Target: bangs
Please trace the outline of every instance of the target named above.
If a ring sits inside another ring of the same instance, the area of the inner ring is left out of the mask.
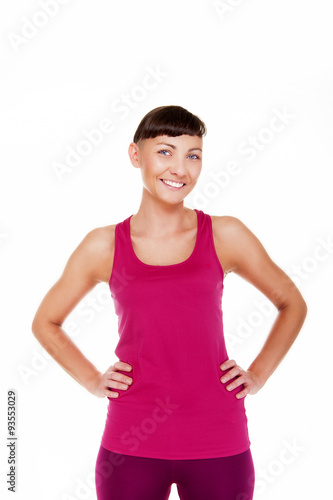
[[[162,106],[155,108],[145,115],[141,121],[133,137],[133,142],[137,143],[141,140],[152,138],[162,135],[174,137],[185,134],[195,136],[202,137],[206,135],[207,131],[205,124],[199,117],[191,113],[183,107],[171,105],[169,106]]]

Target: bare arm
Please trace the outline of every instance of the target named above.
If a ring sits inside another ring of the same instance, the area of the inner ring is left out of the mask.
[[[119,394],[115,392],[111,394],[107,387],[118,388],[123,388],[123,384],[120,384],[114,380],[125,380],[125,376],[121,374],[112,374],[113,364],[106,373],[102,373],[87,359],[62,328],[62,324],[66,318],[83,297],[101,281],[106,281],[111,274],[110,261],[113,252],[110,231],[106,228],[97,228],[88,233],[71,255],[60,278],[46,294],[38,308],[32,323],[32,332],[43,347],[62,367],[65,371],[90,392],[100,397]],[[113,366],[126,371],[126,363],[118,362]],[[113,381],[109,382],[112,375]]]
[[[238,375],[237,379],[226,387],[231,390],[244,383],[244,389],[237,394],[238,398],[243,397],[249,393],[254,394],[263,386],[285,356],[299,333],[304,322],[307,312],[307,306],[299,290],[286,273],[273,262],[258,239],[238,218],[228,217],[216,222],[216,238],[222,254],[222,245],[225,253],[224,258],[225,272],[233,271],[259,289],[277,307],[278,315],[260,352],[250,365],[247,371],[240,369],[233,360],[228,360],[221,365],[222,370],[231,369],[220,380],[224,383]]]

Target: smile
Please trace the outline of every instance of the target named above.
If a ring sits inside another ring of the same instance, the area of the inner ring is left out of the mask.
[[[186,184],[173,181],[168,180],[160,179],[163,183],[164,184],[173,189],[179,189],[183,187]]]

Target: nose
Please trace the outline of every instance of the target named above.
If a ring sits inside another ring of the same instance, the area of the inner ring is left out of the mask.
[[[175,174],[179,177],[181,178],[185,176],[186,174],[186,166],[185,161],[187,160],[183,159],[179,158],[180,159],[175,159],[175,161],[171,164],[169,169],[170,173]]]

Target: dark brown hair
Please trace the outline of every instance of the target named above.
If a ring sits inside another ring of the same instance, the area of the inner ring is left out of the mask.
[[[174,137],[185,134],[202,137],[206,135],[207,131],[205,123],[197,116],[191,113],[183,107],[175,105],[168,105],[155,108],[148,112],[142,119],[134,135],[133,140],[134,143],[138,143],[138,141],[150,138],[154,138],[161,135],[166,135]]]

